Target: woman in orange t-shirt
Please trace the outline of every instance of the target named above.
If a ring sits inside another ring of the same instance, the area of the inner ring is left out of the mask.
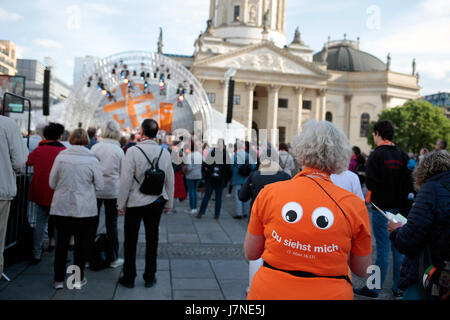
[[[355,195],[333,184],[330,179],[330,174],[339,173],[347,169],[351,153],[348,141],[344,134],[332,124],[326,121],[318,122],[313,120],[306,124],[302,133],[295,141],[295,153],[304,170],[291,180],[272,184],[265,187],[254,202],[247,234],[244,246],[246,258],[252,261],[262,257],[265,263],[254,276],[247,299],[252,300],[337,300],[353,299],[350,270],[358,276],[364,277],[371,262],[371,240],[369,216],[363,201]]]

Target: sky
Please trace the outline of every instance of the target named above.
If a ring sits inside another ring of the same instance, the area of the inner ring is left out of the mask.
[[[0,39],[11,40],[18,46],[18,57],[26,59],[36,59],[44,63],[44,57],[51,57],[55,63],[53,74],[69,84],[73,82],[74,58],[88,55],[102,57],[122,52],[135,50],[156,51],[160,26],[164,31],[164,53],[193,55],[194,43],[200,32],[204,31],[209,14],[209,0],[127,0],[98,0],[94,1],[54,0],[0,0]],[[303,41],[315,52],[320,51],[329,36],[333,40],[347,39],[354,40],[360,37],[360,49],[374,55],[386,63],[387,53],[391,54],[391,70],[397,72],[412,73],[412,59],[416,59],[417,71],[420,75],[421,95],[450,91],[450,0],[397,0],[393,1],[339,0],[286,0],[286,37],[289,44],[293,39],[295,28],[299,27]]]

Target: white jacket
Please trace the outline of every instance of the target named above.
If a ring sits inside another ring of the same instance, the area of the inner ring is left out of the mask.
[[[119,187],[121,168],[125,156],[124,151],[120,148],[120,144],[118,141],[110,139],[104,139],[92,147],[91,150],[95,155],[99,161],[101,166],[104,180],[104,188],[96,193],[97,198],[102,199],[117,199],[119,192]]]
[[[147,160],[140,150],[137,149],[137,145],[145,152],[150,161],[154,161],[160,155],[161,147],[154,140],[146,140],[132,147],[127,150],[124,163],[122,169],[118,201],[118,209],[140,207],[148,205],[157,200],[160,196],[145,195],[139,191],[140,186],[144,178],[145,171],[151,167]],[[162,195],[166,202],[165,208],[173,208],[174,186],[174,173],[170,154],[167,149],[164,149],[159,160],[159,168],[165,172],[165,181]]]
[[[102,190],[104,186],[102,171],[99,162],[92,151],[83,146],[78,146],[74,145],[68,149],[61,151],[55,159],[49,178],[49,186],[55,190],[51,205],[50,215],[54,215],[70,217],[83,218],[97,216],[97,210],[96,191]]]
[[[334,184],[346,190],[355,194],[360,197],[364,202],[365,200],[362,190],[359,178],[356,174],[348,170],[347,170],[342,173],[338,175],[334,174],[331,175],[330,178]]]
[[[25,145],[19,128],[15,121],[9,118],[0,115],[0,200],[11,200],[17,195],[16,177],[15,172],[20,172],[25,166],[29,152]]]
[[[279,164],[283,170],[285,172],[292,176],[292,171],[296,170],[295,169],[295,165],[293,157],[291,154],[284,150],[281,150],[279,153],[279,159],[280,157]]]

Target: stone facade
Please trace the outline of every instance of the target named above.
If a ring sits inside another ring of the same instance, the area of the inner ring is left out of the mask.
[[[292,42],[286,46],[285,27],[285,0],[211,0],[210,18],[205,32],[196,40],[194,54],[190,59],[182,58],[178,59],[189,68],[202,84],[210,99],[212,107],[226,115],[228,89],[225,74],[231,67],[236,69],[233,119],[243,124],[250,135],[251,129],[279,129],[279,142],[292,143],[294,136],[301,132],[302,124],[311,119],[332,121],[348,135],[351,145],[357,145],[365,152],[370,151],[367,142],[367,124],[375,119],[383,109],[398,106],[409,100],[419,98],[418,76],[414,74],[402,74],[391,71],[389,64],[385,64],[377,58],[359,50],[359,41],[342,40],[338,41],[328,41],[321,52],[313,56],[313,52],[301,39],[301,32],[297,29]],[[328,67],[333,64],[330,59],[343,60],[346,50],[356,57],[349,57],[350,64],[357,60],[362,64],[357,66]],[[276,142],[277,137],[269,133],[268,139]]]

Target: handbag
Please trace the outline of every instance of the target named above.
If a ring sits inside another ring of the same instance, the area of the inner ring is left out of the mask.
[[[162,147],[160,153],[156,160],[156,164],[153,162],[151,162],[145,153],[140,147],[136,146],[143,154],[147,160],[151,167],[145,171],[144,175],[144,179],[140,186],[139,191],[146,195],[150,195],[157,196],[161,195],[163,190],[165,179],[165,172],[159,168],[159,161],[163,151]],[[134,177],[134,178],[139,185],[139,181]]]

